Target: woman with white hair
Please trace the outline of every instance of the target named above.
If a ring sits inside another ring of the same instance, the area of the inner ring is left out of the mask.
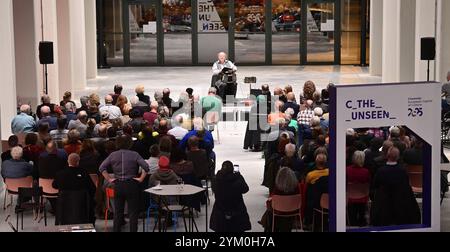
[[[369,170],[364,166],[365,160],[365,153],[361,151],[356,151],[353,155],[352,160],[352,164],[346,168],[347,185],[367,185],[368,190],[371,179]],[[366,215],[367,205],[369,198],[369,196],[357,199],[353,198],[348,199],[348,221],[351,226],[357,226],[362,227],[367,225]]]
[[[23,150],[21,147],[17,146],[17,147],[12,148],[11,153],[12,159],[4,161],[1,166],[1,175],[4,179],[7,178],[22,178],[27,177],[32,175],[33,165],[29,163],[22,159],[23,154]]]
[[[275,181],[275,187],[272,195],[270,196],[277,195],[285,196],[292,195],[296,195],[300,193],[299,188],[299,182],[294,172],[291,168],[287,167],[282,167],[278,172]],[[276,217],[276,221],[275,232],[290,232],[294,223],[294,217],[286,218]],[[271,199],[270,197],[266,203],[267,209],[263,216],[259,222],[264,228],[266,232],[271,231],[272,229],[272,214]]]
[[[146,103],[144,104],[150,105],[150,97],[144,94],[145,90],[145,89],[143,85],[138,85],[135,90],[136,94],[137,98],[138,97],[140,101]]]

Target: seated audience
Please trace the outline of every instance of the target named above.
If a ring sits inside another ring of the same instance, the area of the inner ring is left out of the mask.
[[[15,135],[13,135],[8,138],[8,145],[9,149],[5,151],[1,154],[1,158],[2,162],[12,159],[12,155],[11,154],[12,148],[20,146],[19,145],[19,140],[17,136]]]
[[[55,130],[57,127],[57,117],[51,116],[50,112],[50,108],[48,106],[44,106],[42,107],[41,108],[41,118],[38,122],[37,125],[38,127],[43,124],[48,124],[49,126],[49,130]]]
[[[69,132],[69,130],[65,129],[65,128],[67,124],[67,120],[64,118],[58,118],[57,121],[57,129],[55,130],[50,131],[50,136],[53,141],[58,145],[58,148],[63,148],[63,141],[66,139]]]
[[[193,164],[191,161],[187,161],[186,158],[186,153],[183,151],[177,148],[175,148],[172,152],[172,153],[170,157],[170,168],[179,176],[188,175],[193,174],[194,169]]]
[[[85,191],[89,194],[89,202],[84,202],[90,205],[86,206],[89,211],[88,216],[84,216],[89,222],[95,224],[95,199],[96,187],[86,170],[79,168],[80,156],[75,153],[69,155],[68,160],[68,167],[58,172],[52,186],[60,191],[60,195],[64,195],[64,192]],[[69,207],[80,210],[77,212],[72,212],[73,216],[67,216],[67,213],[59,211],[56,223],[62,222],[65,224],[70,224],[66,222],[75,221],[71,224],[80,224],[76,218],[80,216],[79,212],[86,211],[86,209],[79,209],[82,202],[76,201],[76,199],[68,199],[60,198],[57,200],[62,201],[59,205],[61,207]],[[71,201],[75,200],[75,202]]]
[[[160,152],[159,145],[155,144],[150,147],[150,158],[147,160],[146,161],[149,166],[149,174],[150,176],[156,172],[159,168]]]
[[[158,164],[159,168],[154,174],[152,174],[149,181],[150,187],[157,185],[157,181],[162,185],[176,185],[179,177],[178,177],[174,171],[170,169],[170,162],[169,158],[165,156],[161,156]]]
[[[377,171],[373,182],[375,193],[371,208],[371,225],[376,226],[404,225],[411,224],[417,224],[421,223],[421,215],[419,207],[410,185],[408,176],[404,168],[399,164],[400,154],[400,150],[395,147],[391,147],[388,151],[386,164]]]
[[[365,156],[364,152],[360,151],[356,151],[353,155],[353,164],[347,167],[346,169],[347,185],[351,184],[355,185],[367,185],[367,189],[369,189],[371,179],[369,170],[364,166],[365,160]],[[369,198],[368,194],[367,197],[359,198],[351,198],[347,200],[348,222],[350,226],[357,226],[362,227],[367,225],[366,215],[367,205]]]
[[[181,115],[177,115],[173,121],[173,123],[174,127],[167,132],[169,135],[173,136],[179,141],[181,141],[189,131],[186,129],[182,127],[184,119],[183,118]]]
[[[23,150],[21,147],[17,146],[13,147],[11,151],[11,155],[12,159],[2,161],[1,168],[1,175],[4,179],[7,178],[22,178],[30,176],[32,176],[33,166],[33,165],[23,159]]]
[[[113,97],[109,95],[108,94],[105,98],[105,105],[100,108],[99,110],[100,114],[108,113],[109,114],[109,118],[107,119],[111,120],[120,119],[118,118],[122,117],[122,113],[119,107],[114,105],[113,104]]]
[[[36,123],[34,119],[31,115],[31,108],[29,105],[25,104],[20,107],[20,114],[14,117],[11,123],[11,129],[13,134],[17,135],[17,134],[34,132],[37,128],[37,127]]]
[[[54,104],[52,103],[51,102],[50,96],[46,95],[44,95],[41,98],[41,102],[43,103],[39,105],[36,110],[36,114],[38,119],[42,119],[44,117],[42,114],[42,107],[48,107],[49,109],[49,110],[48,114],[54,116],[62,111]]]
[[[94,142],[88,139],[84,139],[82,143],[80,152],[79,157],[80,155],[79,167],[80,169],[85,171],[89,174],[98,174],[98,170],[101,163],[100,160],[100,156],[95,148],[94,143]]]
[[[297,195],[300,193],[299,190],[298,180],[294,172],[288,167],[282,167],[278,172],[275,182],[275,187],[272,196],[275,195],[286,196],[293,195]],[[276,217],[276,221],[275,232],[290,232],[294,223],[295,223],[295,219],[291,217]],[[273,216],[272,214],[273,210],[271,204],[271,198],[269,198],[266,204],[267,205],[267,209],[260,222],[261,226],[262,224],[266,232],[272,232],[272,222]]]
[[[150,97],[144,94],[145,90],[144,86],[142,85],[138,85],[135,90],[136,92],[136,96],[140,99],[138,100],[144,103],[148,106],[150,105]]]
[[[198,137],[194,136],[188,140],[188,145],[187,160],[191,161],[193,164],[194,173],[197,178],[202,179],[200,180],[206,179],[209,177],[213,177],[215,171],[211,169],[212,162],[210,158],[208,156],[206,151],[202,149],[199,148],[199,141]]]
[[[81,150],[82,144],[80,140],[80,134],[75,128],[74,130],[70,130],[67,136],[67,139],[64,144],[64,149],[68,156],[69,154],[75,153],[79,154]]]
[[[111,96],[113,99],[113,100],[112,104],[117,106],[120,107],[117,103],[118,102],[118,98],[122,95],[123,87],[122,85],[118,84],[117,83],[114,87],[114,94],[111,94]]]
[[[76,129],[80,134],[83,137],[83,139],[86,134],[88,118],[88,115],[86,111],[80,111],[77,116],[77,120],[74,120],[70,121],[68,126],[67,129],[70,130]]]
[[[155,119],[156,121],[158,118],[158,110],[159,106],[157,101],[153,101],[150,106],[150,112],[146,112],[143,116],[144,120],[146,121],[148,126],[152,128],[154,128]]]

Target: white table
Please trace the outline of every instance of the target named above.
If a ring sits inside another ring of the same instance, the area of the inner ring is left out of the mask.
[[[166,196],[164,197],[171,196],[175,196],[179,197],[184,196],[192,196],[202,192],[206,191],[206,189],[199,187],[191,185],[160,185],[160,189],[154,189],[155,187],[145,190],[145,192],[158,196]],[[206,202],[206,232],[208,232],[208,205]],[[193,217],[192,208],[189,207],[190,218],[192,219],[194,225],[196,225]],[[161,225],[161,214],[158,214],[159,224],[160,227]],[[161,202],[159,202],[159,206],[161,209]]]
[[[40,228],[39,232],[51,232],[55,233],[60,232],[96,232],[95,227],[94,228],[93,224],[80,224],[78,225],[70,225],[56,226],[52,226]]]

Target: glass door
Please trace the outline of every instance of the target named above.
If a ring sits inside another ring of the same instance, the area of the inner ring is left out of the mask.
[[[266,36],[265,31],[265,0],[254,0],[250,1],[246,0],[234,0],[234,10],[235,56],[236,63],[256,63],[264,64],[265,60],[265,47],[266,49],[265,40]]]
[[[127,4],[124,15],[126,17],[124,21],[126,23],[125,27],[128,31],[127,38],[125,40],[128,53],[125,64],[136,65],[156,65],[158,62],[158,37],[157,6],[155,2],[145,1],[147,2],[131,2]]]
[[[296,65],[300,64],[301,18],[301,0],[272,0],[272,63],[277,64]]]
[[[163,0],[163,20],[164,42],[164,64],[169,65],[192,65],[192,15],[191,0]]]
[[[337,3],[340,1],[318,0],[306,0],[306,7],[303,13],[305,18],[303,23],[306,28],[303,33],[306,37],[306,41],[304,43],[306,47],[306,59],[303,58],[306,64],[338,64],[340,58],[339,53],[340,41],[338,37],[340,37],[338,30],[340,26],[339,19],[339,12],[335,12],[338,8]]]

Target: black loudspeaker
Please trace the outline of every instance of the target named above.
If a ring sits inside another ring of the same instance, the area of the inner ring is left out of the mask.
[[[41,64],[54,64],[54,57],[53,46],[53,42],[44,41],[39,43],[39,59]]]
[[[435,60],[436,52],[436,43],[435,38],[428,37],[430,38],[422,38],[421,41],[421,60]]]

